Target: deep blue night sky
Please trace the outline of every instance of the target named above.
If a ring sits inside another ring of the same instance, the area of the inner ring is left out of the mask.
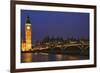
[[[25,22],[27,16],[31,17],[30,18],[30,19],[32,26],[32,40],[35,41],[40,40],[47,36],[54,37],[63,37],[65,39],[69,38],[73,36],[75,38],[79,38],[83,37],[85,38],[89,38],[89,13],[80,13],[76,12],[78,13],[74,12],[63,12],[47,11],[42,11],[26,10],[21,10],[21,34],[22,38],[24,38],[24,34]]]

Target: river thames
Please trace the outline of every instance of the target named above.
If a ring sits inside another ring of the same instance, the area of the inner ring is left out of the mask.
[[[73,53],[68,51],[70,53],[67,53],[67,51],[62,51],[64,52],[61,54],[54,53],[56,52],[53,50],[51,51],[47,52],[49,53],[39,52],[34,53],[30,52],[27,52],[21,53],[21,61],[22,63],[33,62],[41,62],[54,61],[61,61],[74,60],[84,60],[89,59],[89,52],[87,51],[85,51],[86,54],[84,56],[84,52],[83,55],[82,52],[77,50],[75,54],[75,51],[73,51]]]

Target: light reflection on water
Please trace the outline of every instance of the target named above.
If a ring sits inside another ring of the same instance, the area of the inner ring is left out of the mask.
[[[33,53],[30,52],[28,53],[23,52],[25,53],[21,53],[21,62],[25,62],[23,63],[28,62],[40,62],[53,61],[62,61],[67,60],[65,61],[70,60],[78,60],[89,59],[89,48],[86,49],[88,50],[83,51],[85,50],[75,49],[77,50],[73,49],[75,50],[61,49],[60,52],[62,53],[58,54],[56,53],[57,51],[53,49],[50,49],[48,52],[48,53],[39,52]],[[73,55],[73,53],[74,53],[74,54]]]
[[[32,53],[23,53],[22,56],[22,61],[25,62],[31,62],[32,60]]]
[[[72,55],[68,55],[60,54],[54,54],[40,53],[22,53],[21,58],[21,62],[39,62],[52,61],[57,61],[70,60],[75,60],[88,59],[88,56]]]

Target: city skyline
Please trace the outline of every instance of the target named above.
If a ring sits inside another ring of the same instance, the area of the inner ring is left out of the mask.
[[[67,60],[76,60],[89,59],[89,48],[90,50],[89,43],[89,39],[85,39],[84,41],[84,38],[88,38],[89,34],[89,21],[87,21],[89,16],[88,14],[84,13],[60,12],[42,11],[22,11],[22,17],[21,21],[25,23],[20,23],[22,24],[21,27],[21,49],[22,61],[20,62],[36,62],[53,61],[57,61],[62,60],[60,61]],[[31,59],[26,59],[26,54],[28,53],[29,55],[28,54],[27,58],[29,57]],[[67,33],[72,33],[73,35],[74,36],[70,36],[72,35]],[[81,36],[84,36],[83,40],[82,38],[81,40]],[[68,37],[72,38],[70,41],[68,38]],[[75,38],[80,38],[76,40]],[[56,57],[59,55],[60,55],[60,57]],[[23,18],[24,17],[26,18]],[[75,56],[72,56],[73,55]],[[33,58],[35,59],[32,59]]]
[[[23,33],[25,28],[25,21],[27,16],[31,17],[30,18],[31,23],[32,27],[32,41],[34,42],[38,40],[41,40],[47,36],[54,37],[63,37],[65,39],[73,37],[75,38],[79,38],[83,37],[85,38],[89,38],[89,15],[88,13],[84,13],[68,12],[63,12],[47,11],[37,11],[31,10],[33,11],[29,10],[21,10],[21,37],[23,38],[25,34]]]

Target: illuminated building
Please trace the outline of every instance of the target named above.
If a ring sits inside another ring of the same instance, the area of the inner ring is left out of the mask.
[[[25,29],[25,40],[22,40],[21,47],[22,49],[20,50],[25,51],[30,51],[32,48],[32,27],[30,22],[29,17],[26,18]]]

